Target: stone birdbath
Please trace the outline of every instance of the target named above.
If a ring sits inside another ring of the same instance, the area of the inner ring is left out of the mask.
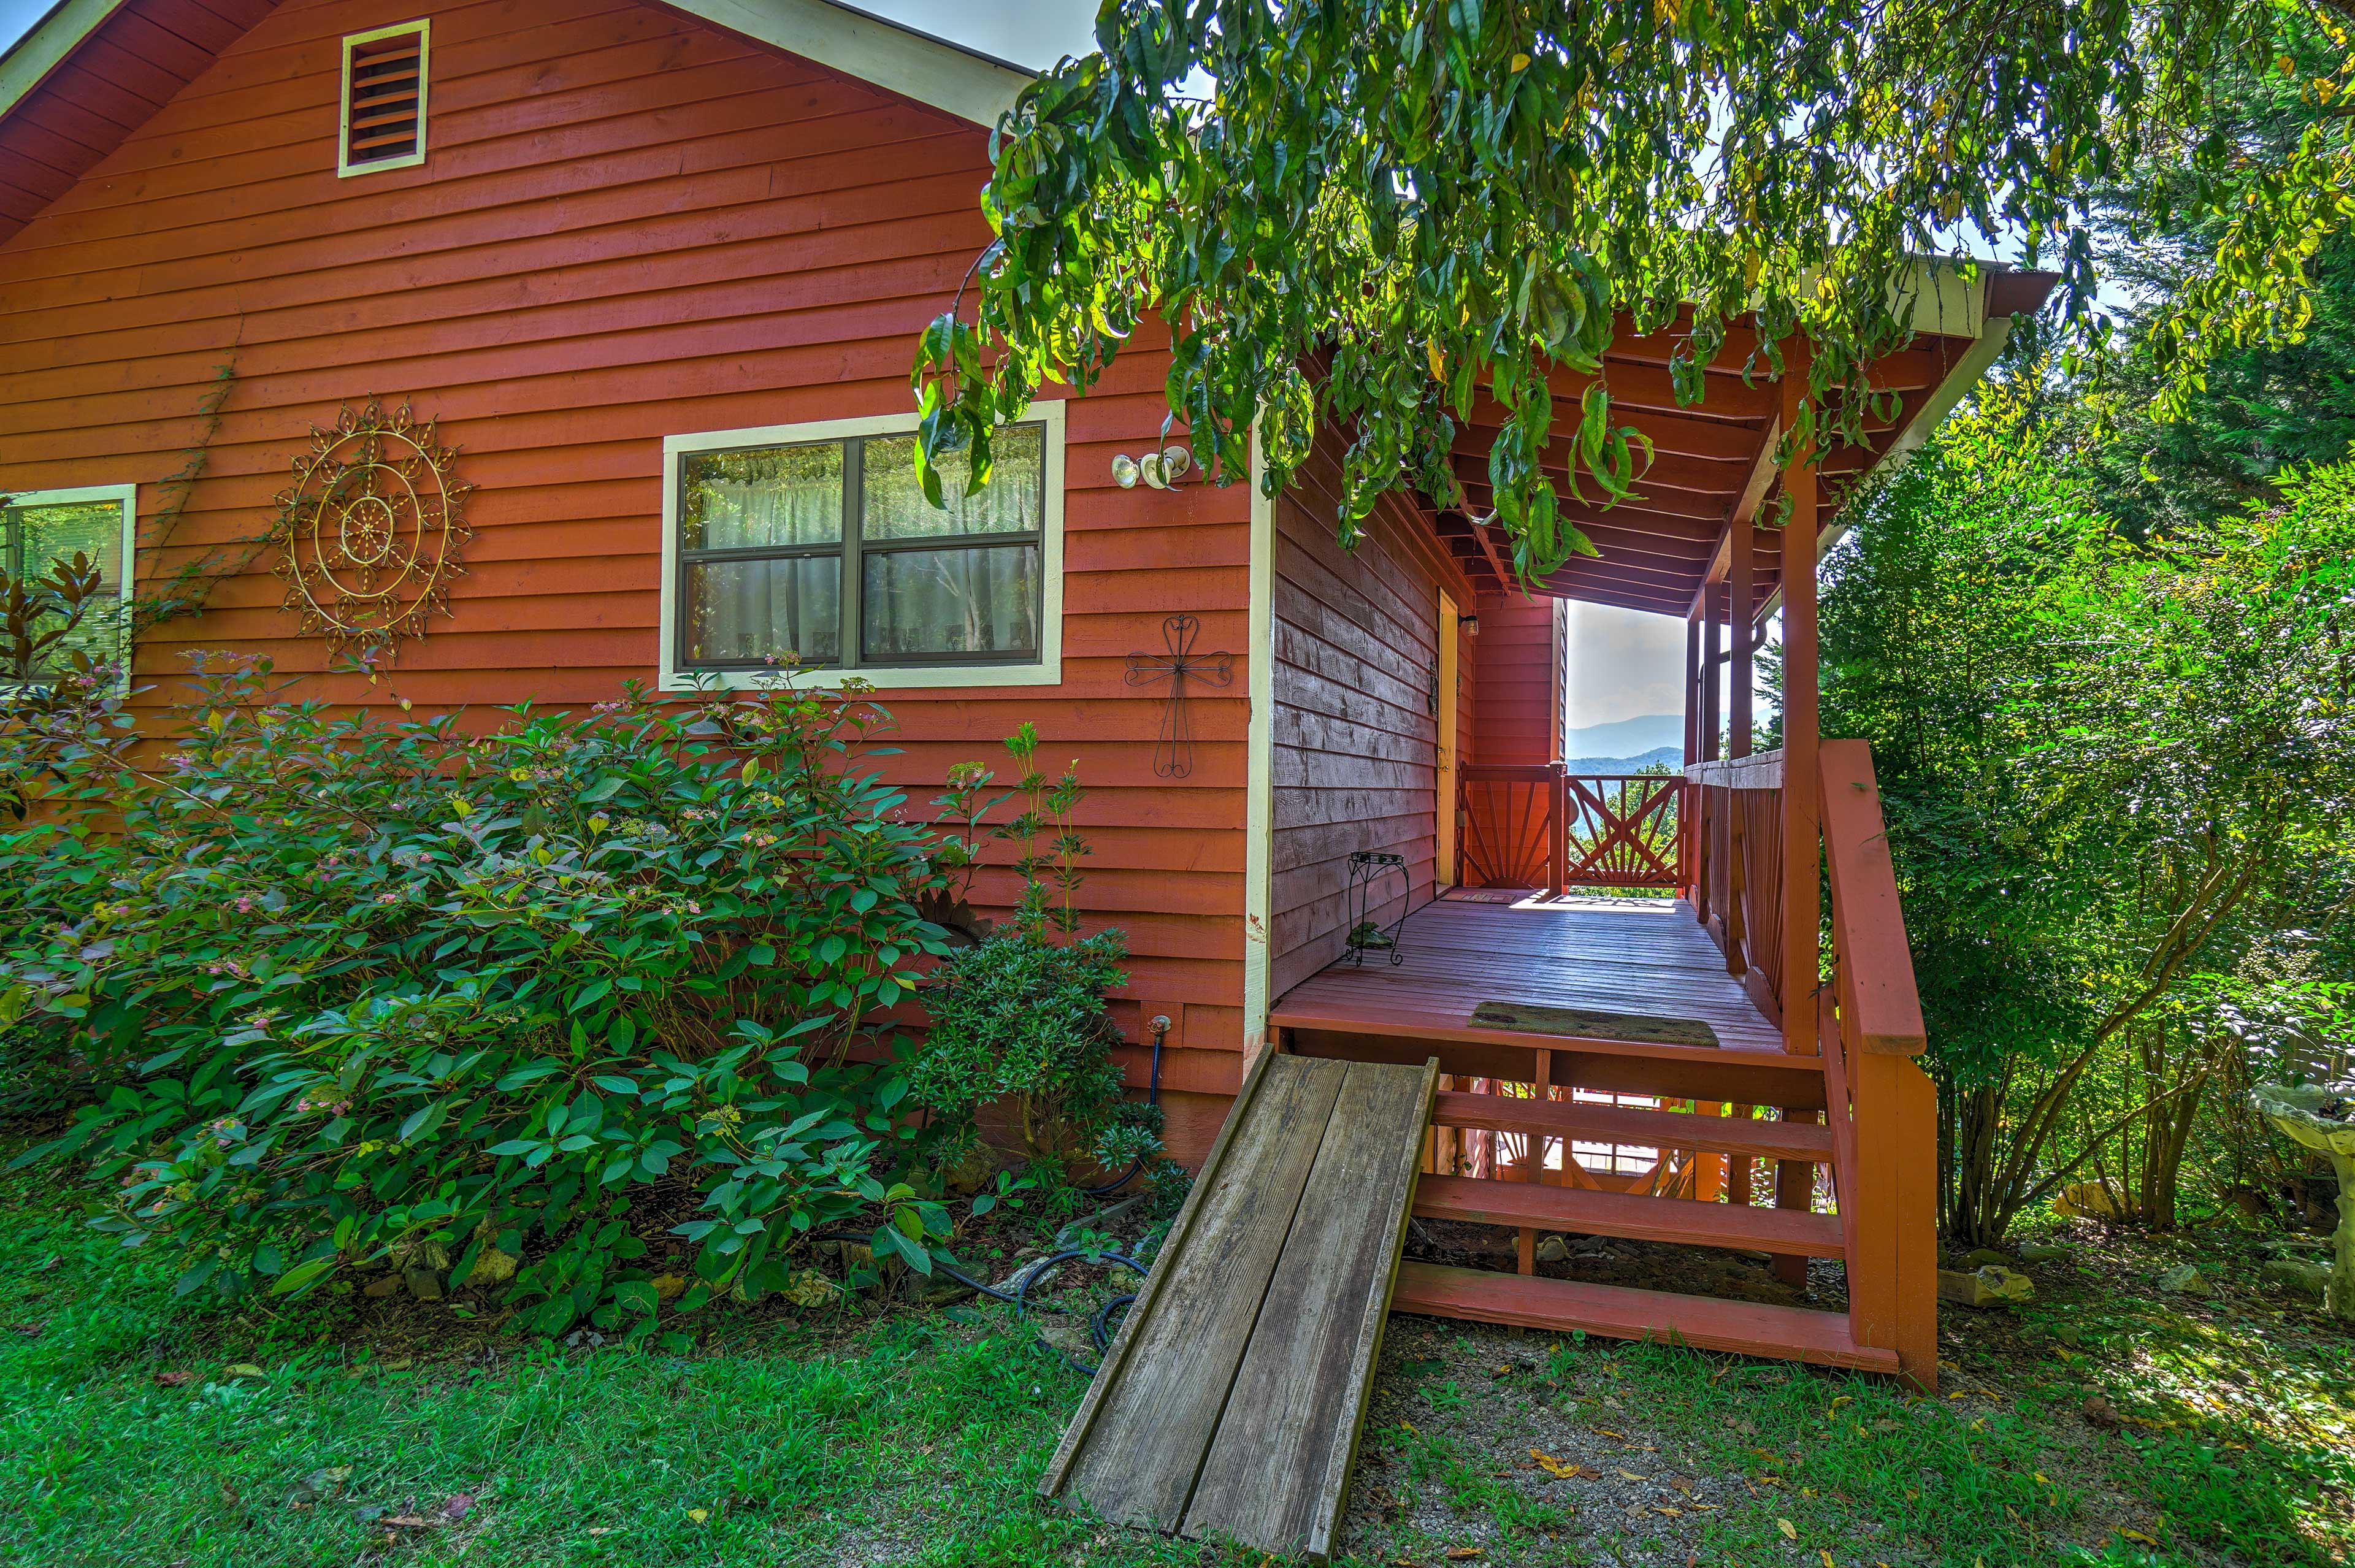
[[[2260,1114],[2301,1145],[2323,1153],[2329,1160],[2339,1182],[2339,1221],[2334,1235],[2334,1264],[2324,1304],[2332,1316],[2355,1321],[2355,1089],[2264,1083],[2252,1089],[2251,1102]]]

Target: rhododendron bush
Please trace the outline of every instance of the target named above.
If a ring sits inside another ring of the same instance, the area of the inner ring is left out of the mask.
[[[273,699],[266,665],[219,664],[200,672],[174,743],[136,745],[110,681],[89,681],[0,731],[29,809],[0,839],[0,1089],[19,1099],[62,1077],[91,1103],[42,1155],[89,1159],[111,1197],[103,1226],[184,1252],[183,1290],[303,1292],[357,1264],[432,1270],[452,1286],[496,1283],[529,1325],[554,1333],[581,1319],[635,1333],[653,1324],[660,1270],[685,1270],[680,1307],[783,1288],[813,1228],[851,1222],[922,1272],[949,1221],[930,1187],[884,1014],[911,995],[915,964],[947,948],[917,903],[943,895],[962,856],[870,764],[887,716],[862,697],[782,688],[670,703],[633,695],[581,715],[504,709],[485,734],[481,716],[378,719]]]

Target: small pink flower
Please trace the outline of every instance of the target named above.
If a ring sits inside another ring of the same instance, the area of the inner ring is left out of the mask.
[[[234,906],[237,912],[241,914],[251,912],[255,902],[250,895],[240,895],[236,899]]]

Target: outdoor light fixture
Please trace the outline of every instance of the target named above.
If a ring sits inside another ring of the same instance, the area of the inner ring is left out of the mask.
[[[1123,489],[1132,489],[1141,481],[1150,488],[1169,489],[1191,469],[1192,462],[1190,450],[1173,446],[1134,459],[1125,454],[1116,454],[1112,460],[1111,468],[1115,483]]]
[[[1479,618],[1476,613],[1459,616],[1459,628],[1465,636],[1477,637],[1479,631]]]

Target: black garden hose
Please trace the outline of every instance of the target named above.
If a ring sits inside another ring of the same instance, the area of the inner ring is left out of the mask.
[[[1019,1317],[1028,1317],[1032,1310],[1026,1295],[1031,1285],[1065,1262],[1076,1260],[1124,1266],[1143,1277],[1149,1272],[1146,1265],[1124,1254],[1072,1249],[1052,1254],[1042,1262],[1023,1270],[1014,1291],[1007,1292],[976,1279],[946,1264],[934,1264],[941,1272],[982,1294],[1012,1305]],[[1091,1321],[1091,1336],[1100,1356],[1108,1351],[1114,1329],[1110,1322],[1112,1312],[1134,1302],[1136,1294],[1133,1292],[1109,1299],[1095,1310]],[[1043,1333],[1037,1335],[1038,1343],[1082,1375],[1092,1377],[1099,1368],[1083,1363],[1047,1340]]]
[[[1157,1015],[1151,1022],[1153,1040],[1147,1103],[1157,1107],[1162,1047],[1172,1023],[1167,1015]],[[1146,1159],[1140,1155],[1123,1174],[1109,1183],[1097,1187],[1078,1189],[1086,1197],[1098,1198],[1108,1196],[1124,1186],[1142,1170]]]

